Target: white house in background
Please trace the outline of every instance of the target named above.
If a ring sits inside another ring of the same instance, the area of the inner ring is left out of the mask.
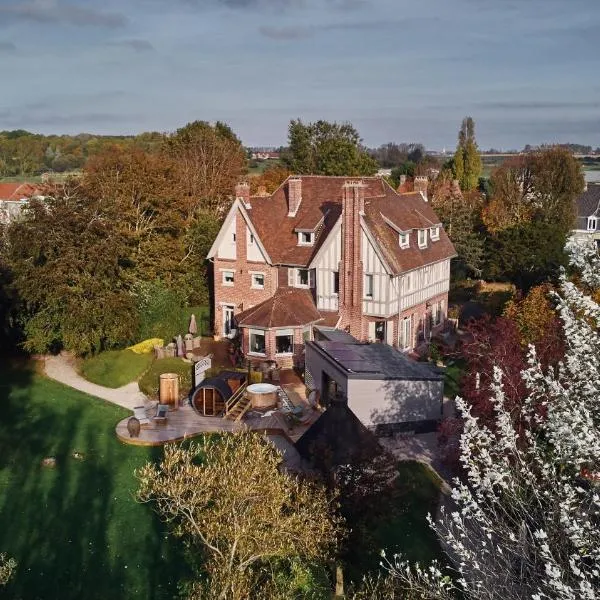
[[[593,239],[600,248],[600,183],[590,183],[588,182],[583,193],[576,199],[576,209],[577,213],[575,229],[572,232],[572,239],[577,240]]]

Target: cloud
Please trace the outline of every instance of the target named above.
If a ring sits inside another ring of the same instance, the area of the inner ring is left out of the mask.
[[[127,22],[125,16],[119,13],[103,12],[58,0],[32,0],[27,2],[9,4],[4,6],[0,6],[0,21],[4,18],[42,23],[62,23],[81,26],[93,26],[111,28],[123,27]]]
[[[126,39],[128,40],[116,41],[111,44],[115,46],[127,47],[132,49],[137,52],[144,52],[153,51],[154,47],[149,41],[141,39]]]
[[[600,101],[538,101],[535,100],[531,101],[492,101],[475,103],[475,107],[482,109],[507,110],[532,110],[555,109],[584,109],[588,108],[595,109],[600,108]]]
[[[0,53],[7,52],[5,53],[10,53],[16,51],[16,47],[14,43],[10,42],[4,42],[0,41]]]
[[[334,31],[371,30],[387,27],[391,25],[395,26],[399,23],[395,23],[388,21],[379,21],[344,22],[304,26],[285,26],[281,27],[265,26],[259,27],[259,32],[265,37],[279,41],[303,39],[309,38],[321,32]]]

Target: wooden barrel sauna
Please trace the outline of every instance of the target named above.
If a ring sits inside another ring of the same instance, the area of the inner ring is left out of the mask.
[[[179,376],[175,373],[164,373],[160,375],[159,390],[159,400],[161,404],[167,404],[177,408],[179,399]]]
[[[250,400],[252,408],[258,410],[266,410],[278,407],[277,406],[278,398],[278,388],[272,384],[266,383],[258,383],[249,385],[246,390],[246,394]]]

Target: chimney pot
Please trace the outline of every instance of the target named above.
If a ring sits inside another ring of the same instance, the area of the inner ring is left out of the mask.
[[[240,200],[244,205],[245,208],[250,208],[250,188],[249,183],[245,182],[241,182],[236,185],[235,191],[236,199]]]
[[[403,186],[406,182],[406,176],[407,175],[404,174],[400,175],[399,184],[399,186]]]
[[[420,192],[423,196],[425,201],[427,201],[428,176],[416,176],[414,179],[414,192]]]
[[[288,180],[288,216],[293,217],[296,215],[302,199],[302,181],[301,177],[290,177]]]

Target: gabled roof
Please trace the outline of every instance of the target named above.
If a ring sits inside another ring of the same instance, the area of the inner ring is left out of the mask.
[[[310,290],[283,287],[278,289],[274,296],[258,304],[235,315],[236,322],[242,327],[274,328],[303,326],[320,321],[323,318],[315,306]]]
[[[273,264],[308,266],[314,259],[325,240],[334,228],[342,213],[343,187],[349,177],[300,176],[302,189],[300,206],[294,217],[288,217],[288,190],[287,179],[271,196],[253,196],[250,202],[251,208],[245,211]],[[390,226],[390,222],[403,231],[428,228],[441,223],[432,209],[419,193],[398,194],[384,179],[377,177],[364,177],[365,209],[363,228],[373,239],[375,248],[393,275],[453,257],[456,253],[446,233],[441,228],[439,240],[428,244],[426,249],[418,249],[416,236],[411,236],[410,248],[400,250],[397,232]],[[297,229],[311,229],[317,226],[317,234],[314,246],[298,246]]]
[[[582,193],[576,200],[577,212],[577,216],[580,218],[586,218],[593,215],[600,216],[600,184],[589,183],[587,190]]]
[[[222,225],[220,230],[209,251],[207,258],[214,258],[216,255],[225,235],[228,226],[238,213],[241,214],[254,237],[259,248],[267,261],[271,262],[271,258],[266,250],[264,245],[250,218],[249,219],[248,213],[242,202],[236,199],[233,203]]]
[[[430,264],[454,257],[457,253],[430,204],[424,201],[420,193],[416,192],[403,194],[398,194],[390,188],[391,192],[380,198],[374,198],[365,202],[365,222],[376,241],[387,263],[395,275]],[[399,231],[405,232],[410,230],[427,229],[434,226],[440,226],[439,240],[433,241],[428,237],[427,247],[422,249],[418,247],[417,235],[410,235],[408,248],[401,249],[399,245]]]
[[[29,183],[0,183],[0,200],[11,201],[18,201],[25,198],[29,198],[37,193],[38,191],[36,187]]]

